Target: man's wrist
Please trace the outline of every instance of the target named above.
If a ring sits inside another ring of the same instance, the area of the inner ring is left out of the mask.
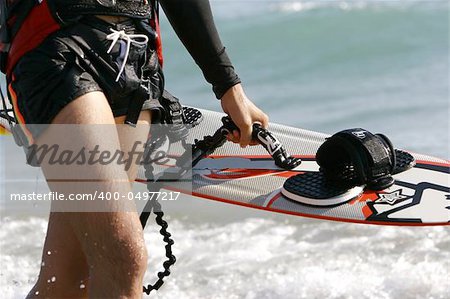
[[[237,85],[241,86],[241,82],[240,78],[236,76],[235,80],[231,81],[230,80],[227,84],[223,84],[219,86],[213,86],[213,90],[218,100],[222,100],[226,93],[231,89],[236,88]]]

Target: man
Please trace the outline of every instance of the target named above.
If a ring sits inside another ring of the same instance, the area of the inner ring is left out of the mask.
[[[131,127],[119,130],[110,125],[127,123],[150,126],[163,111],[157,97],[140,92],[142,83],[157,73],[158,66],[150,54],[155,53],[157,46],[144,20],[151,18],[155,21],[153,2],[138,0],[133,1],[110,0],[48,0],[58,11],[60,16],[71,20],[70,24],[49,35],[40,45],[20,58],[8,77],[9,91],[16,115],[22,124],[30,144],[59,144],[63,148],[71,143],[65,138],[57,137],[51,129],[41,131],[33,128],[32,124],[73,125],[106,125],[100,130],[89,130],[77,136],[77,145],[90,149],[96,148],[127,153],[136,142],[145,143],[149,131]],[[138,213],[134,211],[108,211],[101,213],[51,212],[43,252],[42,265],[38,281],[29,294],[28,298],[85,298],[141,298],[142,282],[147,265],[147,253]],[[215,95],[220,100],[223,111],[229,115],[239,128],[229,139],[245,147],[251,143],[252,124],[258,122],[267,127],[268,117],[247,98],[217,33],[208,0],[162,0],[161,5],[179,37],[202,71],[207,81],[212,84]],[[125,169],[119,165],[91,166],[81,170],[100,183],[95,186],[85,187],[56,171],[44,162],[41,166],[52,191],[92,193],[99,190],[112,193],[127,194],[131,191],[131,183],[136,177],[136,167]],[[133,119],[130,112],[138,101],[141,112]],[[75,170],[68,166],[64,172],[71,173]],[[54,179],[63,177],[64,186]]]

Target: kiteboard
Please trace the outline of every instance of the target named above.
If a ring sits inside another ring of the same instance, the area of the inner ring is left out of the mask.
[[[410,152],[415,161],[407,170],[394,175],[394,184],[388,188],[374,191],[360,187],[353,188],[343,194],[347,198],[335,198],[337,204],[329,203],[325,206],[319,204],[315,201],[302,200],[286,191],[286,182],[295,178],[320,172],[314,155],[329,135],[277,124],[270,124],[269,129],[291,155],[302,160],[301,164],[292,169],[284,169],[278,166],[265,148],[261,146],[254,146],[243,149],[229,141],[196,163],[193,169],[189,188],[175,182],[167,182],[165,188],[180,191],[199,198],[268,211],[297,216],[345,222],[386,225],[422,226],[437,225],[450,225],[450,161]],[[193,142],[213,133],[214,129],[220,127],[223,114],[200,109],[203,115],[203,121],[191,129],[189,139]],[[310,185],[298,186],[298,188],[309,189]],[[140,174],[141,180],[146,180],[141,170]]]
[[[175,181],[163,183],[165,189],[180,191],[198,198],[289,215],[346,222],[369,224],[415,226],[450,225],[450,161],[416,153],[410,153],[415,160],[415,164],[405,171],[394,175],[394,185],[381,190],[371,190],[358,185],[341,195],[335,196],[324,206],[316,201],[293,194],[287,186],[288,181],[300,190],[311,188],[311,184],[305,183],[302,176],[314,176],[320,171],[314,154],[329,136],[321,133],[270,123],[269,130],[279,140],[290,155],[301,160],[300,164],[291,169],[285,169],[276,164],[266,147],[254,146],[243,149],[238,145],[227,142],[208,155],[198,160],[192,170],[191,181],[188,185],[179,184]],[[221,121],[223,114],[206,110],[200,110],[203,116],[202,121],[190,130],[187,142],[192,143],[211,134],[222,125]],[[3,135],[9,131],[8,123],[3,117],[0,121]],[[147,180],[144,169],[140,169],[138,180],[142,182]],[[300,178],[303,185],[295,182]]]

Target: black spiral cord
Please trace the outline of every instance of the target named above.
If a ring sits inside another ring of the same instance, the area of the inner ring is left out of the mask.
[[[165,248],[167,260],[163,262],[164,271],[157,273],[158,279],[153,285],[149,284],[143,287],[143,292],[148,295],[149,295],[152,290],[158,290],[164,283],[164,278],[170,275],[170,267],[176,262],[176,258],[172,252],[172,246],[175,242],[170,238],[171,234],[167,231],[168,223],[163,220],[164,213],[162,211],[160,203],[152,198],[146,202],[146,204],[140,216],[140,221],[143,228],[144,228],[152,211],[156,216],[155,221],[161,228],[159,232],[163,237],[163,241],[166,243]],[[162,189],[164,178],[157,180],[152,179],[154,169],[152,165],[150,156],[155,147],[151,146],[159,141],[149,139],[145,147],[144,154],[143,164],[145,171],[145,177],[147,180],[147,190],[153,193]],[[183,107],[183,123],[192,127],[198,125],[203,119],[202,113],[198,109],[187,107]],[[185,172],[186,169],[192,168],[192,155],[191,151],[187,151],[180,157],[181,161],[186,161],[184,167],[180,167],[179,173],[175,176],[181,178]],[[183,137],[182,145],[185,149],[193,147],[192,145],[187,143]],[[181,130],[187,130],[187,126],[181,126]],[[185,134],[178,134],[181,136],[187,135]]]
[[[161,228],[159,232],[163,237],[163,241],[166,243],[165,248],[167,260],[163,262],[164,271],[158,272],[157,276],[158,280],[153,284],[148,284],[147,286],[143,286],[143,292],[148,295],[149,295],[152,290],[158,290],[164,283],[164,278],[170,275],[170,267],[176,262],[176,258],[172,252],[172,246],[175,242],[170,238],[171,234],[167,231],[168,223],[163,219],[164,215],[162,211],[160,203],[156,199],[150,198],[147,202],[140,216],[140,221],[144,229],[152,210],[155,215],[155,221]],[[162,186],[161,183],[153,182],[148,179],[147,182],[147,190],[150,192],[155,192],[155,189],[160,190]],[[145,177],[150,178],[152,177],[153,167],[150,163],[144,163]],[[150,147],[147,146],[144,153],[144,157],[149,157],[150,153]],[[149,161],[151,160],[146,158],[144,161]]]

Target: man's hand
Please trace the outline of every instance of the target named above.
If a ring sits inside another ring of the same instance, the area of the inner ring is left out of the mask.
[[[260,123],[265,128],[267,128],[269,120],[267,115],[252,103],[245,94],[240,83],[230,88],[223,96],[221,100],[222,109],[227,114],[228,114],[240,130],[240,132],[234,131],[232,136],[227,136],[228,140],[240,144],[241,147],[245,147],[249,145],[254,145],[258,143],[252,140],[252,127],[254,123]]]

